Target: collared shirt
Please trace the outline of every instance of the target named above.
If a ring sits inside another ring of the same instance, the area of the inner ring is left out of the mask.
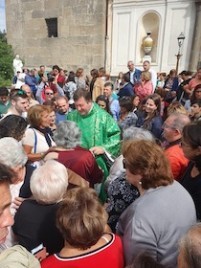
[[[116,120],[114,121],[118,121],[119,119],[120,111],[120,107],[118,99],[116,97],[117,95],[116,94],[113,96],[114,95],[110,96],[109,100],[110,110],[114,119]]]
[[[131,72],[130,70],[130,81],[133,85],[134,83],[134,77],[135,69]]]

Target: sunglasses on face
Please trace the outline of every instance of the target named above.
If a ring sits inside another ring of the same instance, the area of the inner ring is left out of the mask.
[[[45,95],[53,95],[53,93],[47,92],[46,91]]]

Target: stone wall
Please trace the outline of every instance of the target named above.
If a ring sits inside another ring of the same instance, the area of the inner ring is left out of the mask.
[[[105,19],[106,1],[94,0],[57,0],[6,0],[6,14],[7,34],[8,42],[13,46],[15,53],[20,55],[27,67],[32,66],[37,67],[42,64],[49,66],[56,64],[68,70],[75,69],[78,67],[83,67],[88,71],[93,68],[98,68],[104,66],[105,28]],[[48,37],[47,28],[45,18],[58,18],[58,37]]]

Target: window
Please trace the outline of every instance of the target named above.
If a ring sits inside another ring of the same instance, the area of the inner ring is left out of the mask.
[[[47,18],[49,19],[45,19],[47,26],[48,33],[48,37],[58,37],[58,27],[57,18]]]

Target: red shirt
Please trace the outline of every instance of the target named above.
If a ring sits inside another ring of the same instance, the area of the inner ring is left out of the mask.
[[[57,77],[57,82],[59,85],[59,86],[63,88],[63,87],[65,83],[66,77],[62,75],[59,74],[58,79]]]
[[[55,254],[42,261],[41,266],[43,268],[98,268],[123,268],[124,266],[123,251],[121,240],[117,235],[111,234],[112,235],[112,239],[107,244],[100,248],[89,253],[87,253],[74,257],[66,257],[68,258],[61,257],[60,258],[58,254]]]
[[[169,161],[170,165],[173,175],[174,179],[179,181],[182,177],[188,165],[189,161],[184,155],[183,151],[180,145],[178,144],[171,146],[164,151],[165,154]]]
[[[103,177],[103,173],[99,167],[98,166],[94,157],[90,151],[84,148],[77,146],[76,148],[63,151],[57,151],[58,155],[58,161],[68,168],[75,172],[90,183],[90,186],[93,187],[95,183],[99,183],[102,181]]]

